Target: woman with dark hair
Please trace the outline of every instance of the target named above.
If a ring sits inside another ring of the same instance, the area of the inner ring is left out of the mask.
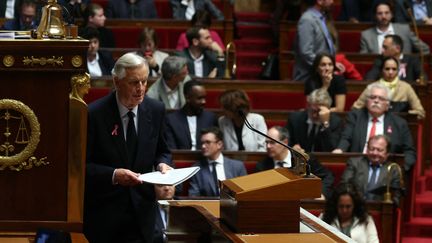
[[[223,109],[224,115],[219,118],[219,127],[223,133],[225,150],[238,151],[244,150],[247,151],[265,151],[266,149],[264,137],[248,129],[244,124],[244,119],[240,112],[245,116],[251,125],[251,126],[265,134],[267,133],[267,126],[262,115],[254,113],[250,113],[250,105],[248,95],[242,90],[233,89],[231,90],[227,90],[220,95],[219,101]]]
[[[399,71],[399,61],[395,57],[389,56],[383,58],[381,68],[381,78],[374,83],[381,83],[390,89],[390,93],[391,101],[389,110],[395,112],[406,112],[417,115],[418,119],[423,119],[425,116],[425,111],[417,95],[411,85],[408,83],[399,79],[398,75]],[[365,89],[360,96],[354,103],[352,108],[360,109],[366,106],[367,97],[368,99],[366,89]]]
[[[155,30],[152,28],[145,27],[142,31],[139,37],[138,42],[140,49],[137,54],[143,57],[147,60],[150,68],[150,76],[155,77],[161,75],[161,67],[163,62],[169,55],[167,53],[157,50],[158,43],[158,39]]]
[[[327,200],[324,213],[320,217],[327,223],[338,229],[343,233],[359,243],[379,243],[377,232],[373,219],[367,212],[366,204],[362,196],[358,191],[353,184],[347,183],[341,183],[335,190],[332,196]]]
[[[225,46],[219,35],[216,31],[210,30],[211,24],[212,22],[210,14],[205,10],[200,10],[196,11],[191,20],[192,27],[193,26],[201,26],[206,28],[209,29],[210,35],[213,41],[213,45],[217,45],[223,50],[225,50]],[[186,36],[186,32],[183,32],[179,37],[176,48],[176,50],[182,51],[185,48],[189,47],[189,43]]]
[[[305,95],[309,95],[312,91],[321,88],[326,89],[333,101],[330,111],[340,112],[344,111],[345,106],[347,89],[344,77],[334,74],[335,68],[335,60],[333,56],[325,53],[321,53],[316,55],[312,66],[312,70],[313,74],[310,80],[306,81],[305,86]]]

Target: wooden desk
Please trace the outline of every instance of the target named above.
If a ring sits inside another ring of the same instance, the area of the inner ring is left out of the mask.
[[[170,201],[168,235],[170,242],[180,240],[193,242],[195,240],[212,239],[214,236],[223,242],[295,242],[346,242],[343,239],[317,224],[310,218],[306,214],[300,213],[300,218],[301,222],[312,226],[315,233],[275,234],[254,234],[249,235],[237,234],[230,229],[219,220],[219,200],[208,201]]]

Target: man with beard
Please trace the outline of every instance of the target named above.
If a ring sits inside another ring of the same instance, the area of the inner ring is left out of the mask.
[[[417,38],[414,33],[410,30],[410,26],[408,24],[394,23],[390,23],[393,17],[391,4],[387,2],[382,2],[377,4],[375,8],[375,18],[376,26],[370,28],[365,30],[361,34],[360,53],[367,53],[382,54],[382,48],[385,36],[391,34],[399,35],[402,39],[402,43],[404,43],[402,53],[407,53],[420,52],[420,48],[422,50],[424,55],[430,52],[429,46],[422,41]]]
[[[217,126],[217,118],[215,113],[204,110],[204,107],[206,103],[206,91],[202,83],[195,80],[192,80],[185,83],[183,91],[184,91],[184,96],[186,100],[186,104],[180,109],[167,115],[167,140],[168,146],[172,149],[184,149],[195,150],[201,148],[200,137],[201,137],[200,133],[202,129]]]
[[[189,47],[184,49],[176,54],[183,57],[185,57],[188,61],[188,69],[190,74],[197,77],[221,78],[224,74],[225,62],[225,58],[224,53],[220,46],[215,42],[211,38],[209,30],[207,28],[199,26],[195,26],[188,29],[186,33],[186,36],[189,43]]]
[[[391,163],[388,159],[391,142],[386,135],[377,135],[370,138],[367,147],[366,155],[359,157],[350,158],[347,162],[347,166],[341,178],[341,183],[351,183],[355,184],[357,188],[363,195],[366,200],[382,201],[384,192],[379,189],[387,185],[388,168]],[[400,188],[400,177],[396,170],[392,170],[390,185],[393,188]],[[399,203],[400,193],[400,189],[393,192],[393,201],[397,204]]]
[[[348,113],[346,120],[346,125],[342,135],[337,149],[333,150],[334,153],[351,152],[367,152],[367,141],[372,137],[376,135],[385,134],[390,138],[391,144],[389,151],[391,153],[403,153],[405,157],[404,167],[407,172],[416,162],[416,151],[414,147],[412,137],[407,122],[398,116],[388,112],[390,101],[390,90],[384,84],[378,83],[373,83],[367,86],[367,104],[365,108],[361,109],[355,109]]]
[[[313,61],[318,53],[327,53],[335,56],[335,47],[328,28],[326,24],[326,15],[333,3],[333,0],[307,0],[306,3],[310,6],[302,15],[297,25],[297,36],[294,50],[295,56],[295,62],[293,74],[294,80],[304,82],[310,79]]]

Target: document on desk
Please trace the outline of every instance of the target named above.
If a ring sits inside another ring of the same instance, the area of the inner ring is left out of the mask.
[[[180,184],[190,178],[197,173],[200,169],[198,166],[194,166],[196,167],[191,167],[179,169],[175,169],[169,170],[164,174],[158,171],[142,174],[138,177],[141,181],[148,183],[155,184],[168,185],[172,185],[176,186],[176,185]]]

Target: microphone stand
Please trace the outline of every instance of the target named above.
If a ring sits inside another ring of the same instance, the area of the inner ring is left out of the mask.
[[[417,24],[415,18],[413,14],[412,9],[408,2],[405,0],[403,2],[404,7],[406,8],[411,20],[412,26],[413,24],[415,34],[418,40],[420,45],[420,38],[419,36]],[[421,46],[418,46],[420,58],[421,67],[420,71],[421,70],[420,74],[419,81],[418,83],[423,86],[426,86],[426,82],[424,78],[424,70],[423,72],[424,66],[424,54],[422,49]]]
[[[292,164],[293,171],[299,175],[303,176],[303,178],[310,178],[314,177],[310,174],[310,166],[308,162],[309,158],[309,155],[303,152],[297,150],[285,144],[280,141],[273,138],[252,127],[252,126],[247,119],[245,113],[241,110],[239,110],[238,113],[243,120],[246,127],[254,132],[259,134],[273,141],[286,148],[294,155],[293,158],[295,160]]]

